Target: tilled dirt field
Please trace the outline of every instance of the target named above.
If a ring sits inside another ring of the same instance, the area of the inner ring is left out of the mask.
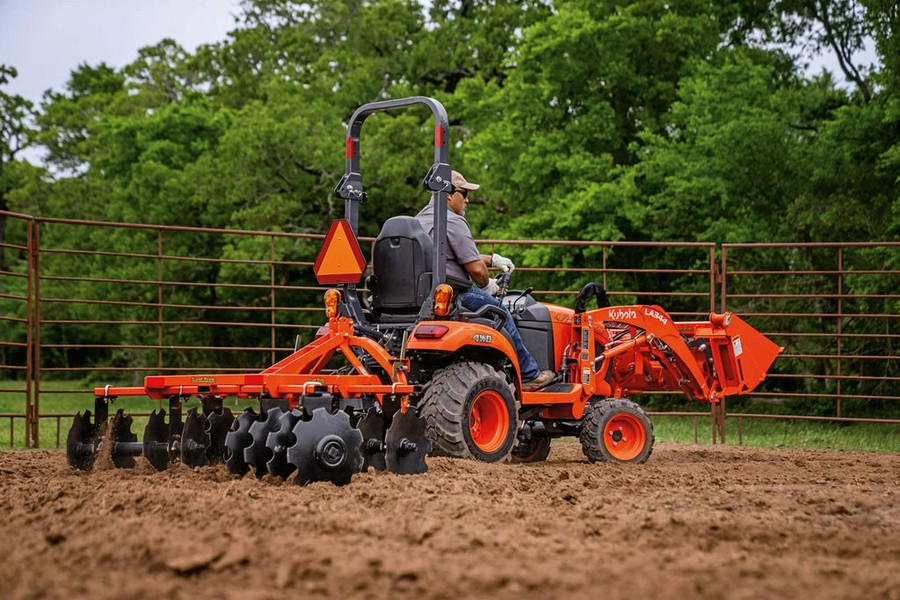
[[[177,468],[158,474],[144,462],[133,470],[103,469],[83,474],[68,468],[63,452],[0,452],[0,594],[3,598],[236,599],[307,597],[362,598],[900,598],[900,454],[884,454],[659,444],[647,465],[587,464],[576,444],[555,442],[548,462],[531,465],[494,465],[431,457],[426,475],[404,476],[373,472],[357,475],[347,488],[321,483],[302,488],[286,482],[231,477],[223,467]]]

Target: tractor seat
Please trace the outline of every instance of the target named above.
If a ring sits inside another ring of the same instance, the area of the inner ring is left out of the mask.
[[[395,323],[414,322],[421,307],[432,290],[433,244],[431,237],[426,233],[417,219],[411,216],[394,216],[385,222],[374,244],[373,263],[373,274],[366,281],[372,295],[371,309],[375,321],[381,323]]]

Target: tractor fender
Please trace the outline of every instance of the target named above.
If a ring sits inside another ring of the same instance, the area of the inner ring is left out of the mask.
[[[467,349],[482,349],[500,354],[510,361],[515,370],[517,380],[521,381],[521,374],[515,349],[502,331],[485,325],[470,322],[448,321],[421,321],[416,325],[408,339],[406,347],[406,351],[420,351],[453,354],[460,353]]]

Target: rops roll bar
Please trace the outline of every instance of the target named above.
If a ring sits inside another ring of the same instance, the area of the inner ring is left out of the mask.
[[[360,165],[360,135],[363,123],[370,114],[416,105],[424,105],[430,108],[434,116],[434,162],[423,180],[423,188],[434,193],[436,198],[433,238],[434,246],[433,285],[445,282],[447,214],[447,195],[452,192],[451,169],[448,163],[449,148],[448,143],[449,124],[446,110],[440,102],[430,97],[418,96],[406,98],[368,103],[358,108],[351,117],[346,136],[346,171],[335,188],[335,193],[345,200],[345,216],[354,234],[358,235],[359,203],[366,199]]]

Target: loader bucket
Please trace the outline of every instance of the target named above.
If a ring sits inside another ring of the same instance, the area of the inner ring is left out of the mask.
[[[750,393],[765,379],[767,372],[777,357],[784,349],[770,340],[742,319],[732,313],[718,314],[713,313],[709,316],[713,324],[723,326],[726,337],[716,341],[713,346],[713,353],[721,385],[726,395],[737,395]]]

